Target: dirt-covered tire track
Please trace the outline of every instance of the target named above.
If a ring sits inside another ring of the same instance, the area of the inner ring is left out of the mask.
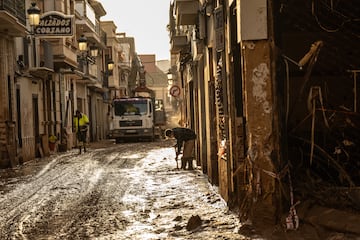
[[[145,154],[132,154],[131,158],[125,157],[133,152],[135,146],[143,149],[147,144],[141,144],[129,144],[117,145],[102,149],[91,150],[85,154],[79,156],[76,150],[71,151],[64,154],[60,154],[41,168],[39,172],[4,195],[0,196],[0,239],[50,239],[66,239],[66,236],[70,236],[74,239],[93,237],[121,229],[126,225],[126,220],[119,217],[119,212],[124,208],[119,200],[126,189],[128,182],[126,175],[126,169],[132,168]],[[149,143],[149,148],[154,147]]]
[[[237,217],[228,211],[224,201],[210,188],[206,177],[197,170],[187,171],[176,169],[175,154],[172,141],[159,141],[155,142],[120,144],[112,144],[108,146],[99,145],[95,148],[90,148],[87,153],[79,155],[76,149],[63,154],[56,155],[32,165],[22,167],[27,173],[29,169],[32,174],[21,175],[21,169],[17,169],[19,178],[14,177],[8,181],[4,178],[0,178],[0,205],[0,239],[22,240],[43,239],[60,240],[87,239],[130,240],[157,239],[242,239],[237,232]],[[187,221],[194,215],[199,215],[203,219],[201,227],[191,231],[187,230]],[[3,189],[4,181],[10,183]],[[32,167],[37,167],[35,172]],[[0,171],[0,176],[5,173]]]

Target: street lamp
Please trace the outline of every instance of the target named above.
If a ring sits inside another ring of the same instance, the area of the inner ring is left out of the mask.
[[[108,60],[105,60],[105,64],[107,65],[104,66],[105,70],[103,73],[104,81],[104,86],[107,87],[109,86],[109,78],[112,74],[112,71],[114,67],[114,61],[110,59],[106,59]]]
[[[111,71],[113,70],[114,66],[114,61],[112,60],[108,60],[107,65],[108,70]]]
[[[78,41],[78,47],[81,52],[83,52],[87,50],[87,38],[83,35],[82,34]]]
[[[33,2],[32,1],[31,6],[27,11],[29,19],[29,25],[31,26],[30,39],[32,44],[34,61],[33,65],[35,68],[37,61],[36,50],[35,46],[35,42],[34,31],[35,27],[39,25],[40,21],[40,11],[39,7],[37,7],[35,2]]]
[[[78,48],[80,52],[80,55],[78,57],[78,61],[80,65],[79,67],[80,67],[82,71],[86,72],[88,72],[87,63],[87,53],[86,55],[87,47],[87,38],[83,35],[82,34],[78,40]],[[86,66],[86,70],[84,71],[84,67]]]
[[[35,2],[33,2],[32,1],[31,6],[27,11],[29,18],[29,22],[30,26],[35,27],[39,25],[40,21],[40,12],[41,12],[39,8],[37,7]]]
[[[84,63],[89,63],[94,64],[97,56],[98,56],[98,48],[97,48],[94,43],[90,48],[88,52],[88,42],[86,37],[82,34],[80,38],[78,40],[78,48],[81,53],[81,56],[79,60],[80,60]]]
[[[98,55],[98,48],[97,47],[93,45],[94,46],[90,46],[90,56],[93,57],[97,57]]]
[[[173,75],[171,71],[169,70],[167,74],[168,84],[169,86],[173,85]]]
[[[167,73],[167,77],[168,81],[167,80],[168,85],[168,89],[167,87],[168,93],[168,101],[171,105],[174,112],[176,112],[178,111],[179,97],[180,96],[176,96],[171,93],[171,90],[174,86],[175,88],[178,87],[174,85],[174,80],[177,80],[174,77],[174,75],[172,69],[170,68]]]

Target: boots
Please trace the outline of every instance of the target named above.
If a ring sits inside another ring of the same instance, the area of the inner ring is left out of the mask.
[[[184,169],[185,171],[186,165],[186,159],[182,158],[181,159],[181,169]]]
[[[184,170],[186,169],[186,165],[188,165],[188,170],[192,170],[194,169],[193,166],[193,157],[189,157],[185,158],[182,158],[181,161],[181,169],[185,169]]]
[[[83,153],[82,152],[82,147],[80,145],[79,150],[79,154]],[[86,147],[84,145],[83,149],[84,147],[84,153],[86,153]]]
[[[187,160],[188,164],[188,170],[193,170],[194,169],[193,166],[193,160],[194,159],[190,158]]]
[[[84,149],[84,153],[86,153],[86,149],[85,144],[83,145],[79,145],[79,154],[83,153],[82,152],[82,147]]]

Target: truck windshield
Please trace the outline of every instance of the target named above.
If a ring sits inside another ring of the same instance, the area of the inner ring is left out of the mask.
[[[147,101],[143,99],[140,99],[136,100],[124,100],[114,101],[114,111],[116,116],[135,115],[143,115],[147,114],[148,107],[147,106]]]

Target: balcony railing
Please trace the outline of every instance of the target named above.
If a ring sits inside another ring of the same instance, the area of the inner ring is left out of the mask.
[[[95,13],[93,9],[90,4],[86,1],[84,1],[84,0],[80,1],[79,0],[75,2],[75,10],[77,13],[81,18],[81,20],[86,21],[86,22],[92,30],[93,31],[95,32],[96,20]]]
[[[176,35],[178,36],[173,36],[171,39],[171,53],[178,53],[184,49],[185,47],[189,46],[189,44],[188,37],[185,35]]]
[[[4,10],[8,12],[12,15],[18,19],[18,21],[24,25],[26,25],[26,17],[25,4],[25,0],[0,0],[0,10]]]
[[[101,48],[105,48],[106,46],[105,40],[104,38],[102,29],[100,27],[100,22],[96,15],[96,13],[92,6],[85,0],[77,0],[75,3],[75,9],[77,18],[76,21],[77,28],[83,29],[81,31],[87,39],[91,40],[91,42],[94,42],[101,46]]]
[[[197,24],[198,20],[199,2],[195,0],[176,0],[175,2],[175,6],[176,24],[179,25],[193,25]]]

